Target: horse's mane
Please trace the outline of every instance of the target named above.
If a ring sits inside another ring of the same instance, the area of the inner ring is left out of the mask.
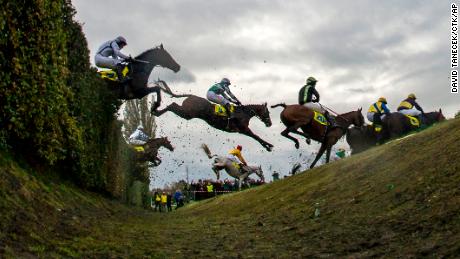
[[[140,59],[145,56],[148,55],[150,55],[155,51],[162,48],[162,45],[157,45],[159,46],[156,46],[152,48],[148,49],[144,51],[140,54],[136,56],[136,59]],[[150,60],[146,60],[144,61],[148,61]]]

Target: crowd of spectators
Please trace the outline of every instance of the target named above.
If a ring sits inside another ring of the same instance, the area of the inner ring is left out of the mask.
[[[222,180],[209,180],[211,179],[204,180],[200,179],[197,181],[192,181],[190,185],[189,191],[191,196],[190,198],[194,200],[200,200],[209,198],[231,192],[238,191],[238,180],[232,180],[228,179]],[[258,186],[264,184],[261,180],[257,180],[250,178],[242,185],[242,189]]]

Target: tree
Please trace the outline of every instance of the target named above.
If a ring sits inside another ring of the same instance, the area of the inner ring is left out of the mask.
[[[138,99],[130,100],[125,103],[123,125],[123,134],[126,140],[133,133],[140,124],[144,127],[144,131],[152,138],[156,137],[155,136],[156,126],[155,117],[150,114],[150,109],[153,100],[147,96],[139,100]]]

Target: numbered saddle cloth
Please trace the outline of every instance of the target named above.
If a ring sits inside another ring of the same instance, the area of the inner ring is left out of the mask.
[[[328,123],[326,118],[323,114],[316,111],[314,111],[314,120],[321,124],[326,126],[330,124]]]
[[[408,117],[410,122],[412,126],[419,127],[420,127],[420,122],[418,118],[408,115],[404,115],[407,117]]]
[[[219,104],[215,104],[214,107],[214,111],[215,115],[220,116],[227,116],[227,112],[225,106]],[[234,113],[235,107],[232,103],[230,111]]]
[[[109,70],[106,69],[102,70],[97,71],[98,75],[103,79],[105,79],[113,81],[117,81],[118,79],[117,73],[113,70]],[[125,66],[122,72],[123,76],[127,76],[127,75],[129,71],[128,66]]]

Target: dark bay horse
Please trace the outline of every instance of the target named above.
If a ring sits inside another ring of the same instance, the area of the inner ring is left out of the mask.
[[[258,118],[269,128],[272,124],[268,108],[266,103],[259,105],[245,105],[237,106],[234,112],[235,118],[230,120],[225,116],[219,116],[214,113],[215,104],[214,104],[203,98],[193,95],[175,95],[167,91],[168,94],[170,94],[174,97],[188,97],[183,101],[182,106],[174,102],[162,110],[156,110],[154,106],[151,111],[155,116],[159,117],[164,113],[169,111],[174,113],[180,117],[189,120],[196,118],[202,119],[214,128],[227,132],[237,132],[253,138],[259,142],[266,150],[271,151],[273,145],[265,141],[251,131],[249,127],[249,121],[254,116]]]
[[[376,133],[374,133],[374,129],[372,125],[364,125],[360,127],[351,127],[347,132],[346,136],[346,140],[349,145],[351,149],[351,154],[356,154],[376,145],[378,141]]]
[[[108,82],[109,86],[115,93],[119,99],[140,99],[149,94],[155,92],[157,95],[157,99],[154,105],[159,106],[161,101],[161,95],[160,88],[156,85],[152,87],[148,87],[148,79],[154,67],[159,66],[170,69],[175,72],[180,71],[180,66],[164,48],[162,44],[159,46],[148,50],[135,57],[133,61],[128,64],[130,70],[128,76],[132,79],[121,85],[118,81],[105,80]]]
[[[423,128],[423,126],[429,126],[437,122],[440,122],[446,119],[445,118],[440,108],[439,111],[425,113],[424,119],[422,127],[415,126],[410,123],[410,119],[406,116],[398,112],[391,113],[390,115],[386,116],[382,122],[382,129],[383,139],[386,140],[398,137],[410,132],[410,131],[417,130],[420,128]]]
[[[294,133],[305,137],[309,137],[321,143],[321,146],[315,159],[309,168],[313,168],[325,151],[327,151],[326,156],[326,164],[329,160],[332,146],[336,144],[339,139],[347,132],[348,127],[352,124],[356,126],[362,126],[364,123],[364,119],[361,112],[361,108],[356,111],[354,111],[338,115],[335,119],[338,126],[330,129],[314,120],[314,112],[306,107],[301,105],[288,105],[281,103],[270,107],[274,108],[280,106],[284,107],[284,109],[280,115],[281,120],[286,127],[286,129],[280,133],[283,136],[294,141],[296,149],[299,149],[299,141],[295,138],[289,135],[289,133]],[[298,130],[299,128],[303,131],[302,132]]]
[[[144,148],[144,152],[137,152],[138,156],[137,159],[141,162],[145,162],[149,161],[153,163],[154,166],[158,166],[162,162],[160,158],[158,158],[158,150],[160,147],[164,147],[173,152],[174,148],[167,137],[157,138],[149,139],[142,147]]]

